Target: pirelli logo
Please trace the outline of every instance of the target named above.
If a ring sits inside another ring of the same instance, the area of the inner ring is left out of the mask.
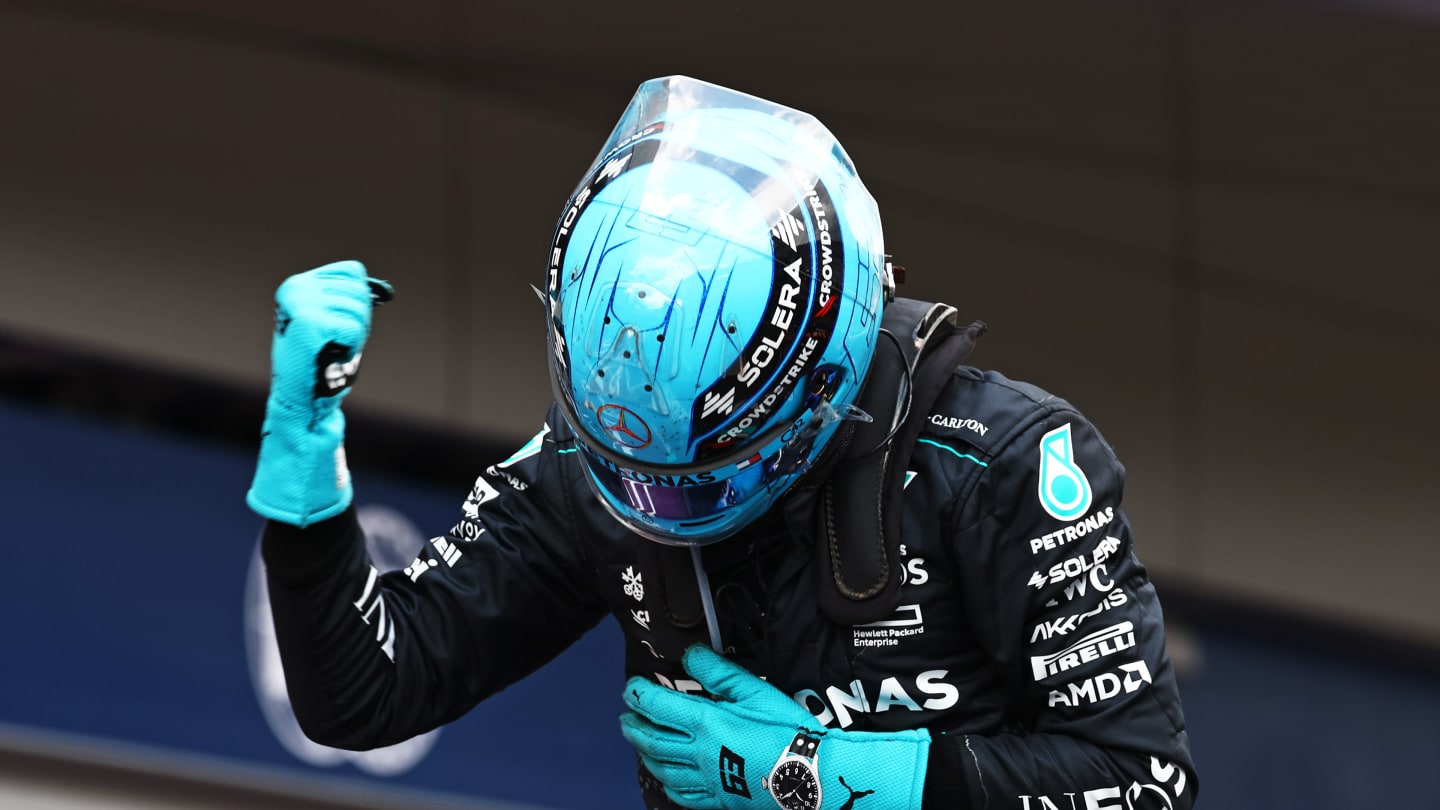
[[[1031,657],[1032,672],[1037,682],[1077,668],[1085,664],[1127,649],[1133,648],[1136,643],[1133,624],[1128,620],[1097,631],[1079,639],[1068,647],[1051,655]]]

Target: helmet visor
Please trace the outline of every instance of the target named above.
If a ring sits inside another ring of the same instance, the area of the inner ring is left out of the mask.
[[[654,541],[675,545],[704,545],[723,539],[743,525],[742,516],[754,517],[749,508],[769,500],[761,496],[773,489],[781,492],[813,464],[812,448],[830,434],[841,420],[870,421],[868,414],[851,404],[838,410],[822,398],[786,431],[767,446],[744,459],[706,471],[692,470],[684,474],[637,470],[619,465],[596,452],[583,440],[577,442],[589,473],[588,479],[609,511],[634,531]]]
[[[664,521],[677,521],[688,525],[706,523],[745,500],[764,483],[764,465],[756,462],[722,480],[715,480],[714,474],[684,475],[656,475],[614,467],[595,455],[589,455],[587,461],[594,483],[614,500],[641,514]]]
[[[698,140],[703,136],[694,123],[686,123],[687,114],[699,110],[724,109],[742,111],[787,122],[789,142],[787,151],[807,155],[806,159],[786,162],[796,184],[813,184],[822,166],[838,163],[850,176],[855,174],[853,163],[830,131],[812,115],[750,94],[681,75],[673,75],[644,81],[640,86],[586,173],[587,178],[619,150],[655,132],[657,127],[667,127],[666,157],[688,160],[696,149],[703,149]],[[574,190],[578,195],[586,186],[585,180]]]

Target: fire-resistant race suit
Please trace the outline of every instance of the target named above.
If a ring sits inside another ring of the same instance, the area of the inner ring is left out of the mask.
[[[1072,405],[1033,386],[964,366],[954,372],[930,412],[904,477],[901,605],[887,618],[855,627],[832,623],[817,608],[817,562],[812,550],[814,484],[803,479],[762,521],[702,551],[727,656],[782,690],[830,729],[873,732],[926,727],[932,736],[924,789],[925,808],[1014,808],[1018,810],[1190,809],[1198,789],[1156,592],[1132,550],[1131,530],[1121,506],[1124,470],[1099,432]],[[307,734],[328,746],[366,748],[393,743],[460,717],[478,702],[543,665],[609,614],[625,630],[627,671],[684,691],[698,688],[680,666],[681,647],[706,636],[674,627],[666,588],[643,558],[646,544],[604,511],[586,482],[573,437],[554,407],[540,433],[514,455],[483,471],[452,530],[429,541],[410,568],[379,574],[369,561],[352,509],[303,529],[268,523],[263,545],[276,628],[295,712]],[[642,772],[646,808],[674,807]],[[865,773],[842,774],[855,802],[864,810]],[[761,762],[737,789],[760,790]]]

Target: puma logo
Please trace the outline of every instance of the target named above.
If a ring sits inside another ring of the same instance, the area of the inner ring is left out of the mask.
[[[873,790],[856,791],[847,784],[842,776],[839,777],[840,784],[851,794],[845,802],[838,810],[852,810],[857,799],[873,794]]]

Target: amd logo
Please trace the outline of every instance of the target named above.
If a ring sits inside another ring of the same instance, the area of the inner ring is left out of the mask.
[[[1144,660],[1120,664],[1116,671],[1107,672],[1079,681],[1066,684],[1063,689],[1052,690],[1047,698],[1049,707],[1063,706],[1074,707],[1083,704],[1092,704],[1108,700],[1122,693],[1134,693],[1152,682],[1152,677]]]

